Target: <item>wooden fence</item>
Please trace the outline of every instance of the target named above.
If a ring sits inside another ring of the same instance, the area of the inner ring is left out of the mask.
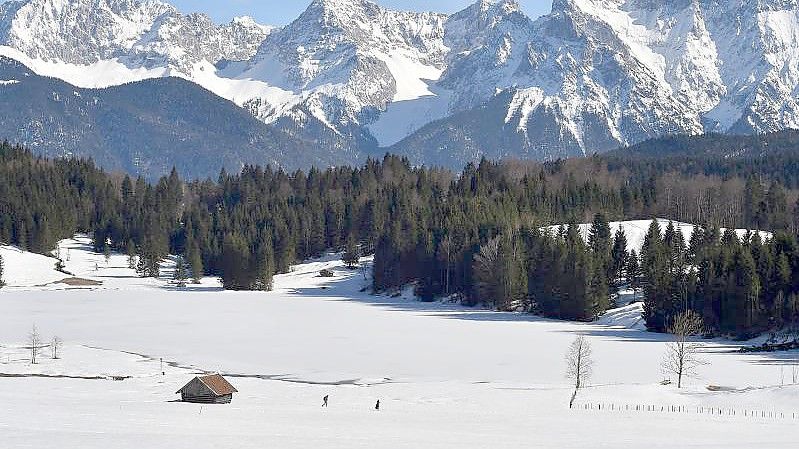
[[[737,417],[751,419],[799,420],[799,412],[770,411],[742,408],[710,407],[704,406],[665,405],[651,404],[627,404],[596,402],[576,402],[571,406],[572,410],[581,411],[613,412],[626,413],[648,413],[671,414],[685,414],[704,415],[710,417]]]

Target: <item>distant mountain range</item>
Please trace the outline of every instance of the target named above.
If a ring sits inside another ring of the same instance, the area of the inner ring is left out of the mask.
[[[23,65],[11,59],[0,57],[0,125],[5,138],[24,143],[38,153],[51,157],[72,155],[93,158],[101,167],[139,174],[153,178],[170,171],[174,165],[183,173],[198,177],[216,177],[222,167],[239,169],[243,164],[256,164],[286,167],[296,167],[308,165],[325,166],[340,163],[344,158],[343,153],[332,153],[310,142],[292,136],[285,131],[266,125],[232,102],[219,97],[188,81],[178,78],[153,79],[102,89],[86,89],[78,88],[57,79],[38,76]]]
[[[154,174],[175,163],[188,174],[203,176],[223,165],[234,170],[244,163],[274,163],[286,168],[352,163],[385,151],[408,155],[413,162],[457,167],[483,156],[549,159],[602,152],[664,135],[713,133],[750,134],[799,128],[799,0],[554,0],[552,12],[534,21],[523,14],[515,0],[482,0],[453,15],[392,11],[365,0],[316,0],[294,21],[281,28],[263,26],[246,17],[219,26],[202,14],[185,14],[158,0],[11,0],[0,4],[0,54],[24,65],[29,76],[24,79],[1,76],[0,99],[22,107],[5,106],[1,134],[51,155],[73,152],[92,156],[107,166]],[[43,100],[66,90],[103,99],[105,108],[136,113],[115,116],[113,129],[101,124],[109,109],[55,107]],[[34,81],[50,90],[37,94],[23,85]],[[146,120],[169,110],[171,120]],[[193,111],[195,103],[207,107],[208,114]],[[145,144],[150,135],[165,142]]]

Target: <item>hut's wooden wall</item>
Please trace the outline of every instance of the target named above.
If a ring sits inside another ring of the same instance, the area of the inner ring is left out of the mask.
[[[181,398],[184,402],[216,404],[226,404],[232,402],[232,394],[218,396],[198,379],[195,379],[181,390]]]

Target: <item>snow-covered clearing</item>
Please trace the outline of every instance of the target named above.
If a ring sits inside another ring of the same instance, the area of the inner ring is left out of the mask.
[[[624,231],[627,239],[627,251],[635,250],[639,254],[643,246],[645,238],[652,220],[633,220],[635,221],[613,222],[609,223],[610,229],[613,236],[621,227]],[[673,223],[676,230],[682,233],[684,239],[687,244],[690,240],[696,226],[690,223],[686,223],[660,218],[657,219],[661,230],[661,234],[665,233],[669,223]],[[758,233],[763,240],[767,240],[773,237],[771,233],[760,231],[741,229],[736,229],[735,231],[739,238],[743,238],[748,233]],[[578,225],[579,232],[585,241],[587,241],[592,225],[591,223],[584,223]],[[547,227],[547,229],[552,233],[558,232],[562,227],[561,225]],[[721,227],[720,232],[722,233],[726,230]]]
[[[183,291],[167,283],[168,263],[162,280],[135,279],[124,256],[105,257],[88,251],[88,239],[80,238],[61,244],[67,268],[77,278],[104,282],[98,286],[51,284],[62,273],[50,272],[55,260],[3,249],[8,287],[0,291],[0,404],[0,446],[10,448],[265,448],[501,448],[692,447],[713,448],[794,448],[799,434],[799,386],[793,384],[793,365],[799,361],[799,353],[739,354],[731,342],[709,342],[705,357],[709,362],[682,392],[672,385],[663,386],[660,365],[666,337],[639,331],[635,305],[614,311],[595,324],[568,323],[443,304],[419,303],[408,297],[374,297],[360,291],[365,281],[361,271],[345,269],[335,255],[297,266],[294,273],[278,276],[274,293],[224,293],[213,279]],[[177,403],[175,392],[196,373],[212,371],[223,372],[240,392],[229,406],[202,406]],[[577,334],[586,335],[594,348],[595,370],[590,387],[580,393],[575,411],[567,408],[571,390],[563,375],[565,350]],[[29,364],[25,338],[35,322],[45,341],[56,335],[65,341],[60,360],[52,360],[45,348],[37,365]],[[658,406],[658,412],[583,409],[601,404]],[[699,406],[736,410],[736,416],[697,413]],[[317,277],[321,268],[333,269],[334,278]],[[687,406],[686,412],[659,411],[670,406]],[[750,410],[771,412],[773,417],[750,416]],[[320,408],[323,395],[330,395],[330,408]],[[379,413],[372,410],[377,399],[383,404]],[[721,391],[708,391],[707,385],[719,386]]]

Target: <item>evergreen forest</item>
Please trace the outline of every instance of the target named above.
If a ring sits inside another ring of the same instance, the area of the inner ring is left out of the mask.
[[[690,309],[702,315],[709,333],[744,337],[799,324],[799,190],[799,151],[729,157],[715,149],[725,143],[709,139],[713,152],[671,153],[663,142],[624,152],[543,163],[523,161],[483,161],[468,165],[460,172],[411,165],[407,159],[390,155],[370,159],[360,166],[288,172],[271,167],[245,166],[238,174],[221,171],[216,179],[182,180],[175,171],[157,181],[102,170],[89,160],[44,158],[9,143],[0,144],[0,241],[37,253],[51,253],[57,241],[83,232],[92,235],[96,252],[126,252],[141,276],[159,276],[159,262],[169,254],[180,255],[181,269],[190,277],[219,276],[228,290],[270,290],[274,274],[288,272],[295,263],[331,250],[343,252],[349,266],[358,267],[358,256],[374,255],[372,286],[375,292],[391,292],[411,283],[424,301],[453,296],[463,303],[569,320],[593,320],[613,305],[615,291],[624,285],[642,293],[646,324],[652,331],[665,331],[673,316]],[[609,221],[673,219],[666,227],[652,220],[641,254],[627,251],[625,232],[612,232]],[[679,229],[679,221],[699,224],[687,239]],[[753,231],[739,236],[731,228],[766,230],[770,238]],[[591,223],[585,239],[576,224]]]

